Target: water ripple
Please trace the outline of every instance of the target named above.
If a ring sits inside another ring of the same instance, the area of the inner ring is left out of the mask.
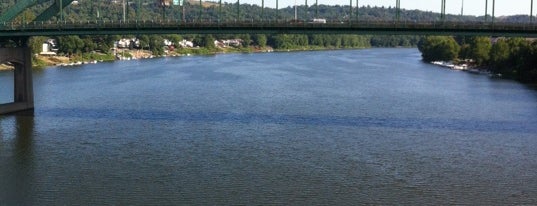
[[[300,115],[241,113],[221,112],[188,112],[174,111],[111,109],[99,108],[100,109],[82,108],[40,108],[36,114],[37,116],[61,118],[99,119],[114,120],[134,120],[159,121],[211,122],[250,124],[295,124],[315,126],[334,126],[357,127],[379,127],[401,129],[437,129],[459,131],[494,132],[536,133],[537,129],[534,122],[522,121],[500,121],[468,119],[470,120],[433,118],[400,118],[378,117],[367,117],[353,116],[355,117],[320,115]]]

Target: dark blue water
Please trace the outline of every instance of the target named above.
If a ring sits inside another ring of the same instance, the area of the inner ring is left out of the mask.
[[[368,49],[366,50],[255,54],[237,54],[210,56],[170,58],[109,63],[68,68],[51,68],[34,74],[36,107],[34,115],[0,116],[0,205],[132,205],[165,205],[192,204],[215,205],[320,204],[324,205],[393,204],[537,204],[537,91],[515,82],[438,68],[421,62],[417,49]],[[0,103],[11,99],[12,73],[0,71]]]

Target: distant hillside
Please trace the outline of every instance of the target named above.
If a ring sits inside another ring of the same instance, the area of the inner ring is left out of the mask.
[[[99,0],[79,0],[78,4],[67,7],[64,11],[66,20],[121,20],[123,11],[121,1]],[[140,15],[136,14],[137,6],[135,0],[130,0],[128,4],[127,15],[128,19],[134,20],[138,17],[142,20],[179,19],[181,9],[176,6],[168,7],[164,9],[155,1],[145,2]],[[305,6],[299,6],[298,11],[298,15],[300,19],[324,18],[328,20],[338,20],[336,21],[348,20],[351,16],[348,6],[332,5],[319,5],[317,17],[315,6],[310,5],[307,10]],[[273,8],[265,8],[264,12],[259,5],[241,4],[240,19],[246,20],[255,19],[275,20],[290,19],[294,18],[294,8],[290,7],[280,8],[279,12]],[[395,8],[387,7],[379,7],[363,6],[358,9],[358,18],[356,18],[356,11],[352,15],[353,19],[358,19],[366,21],[395,20]],[[415,10],[407,10],[403,9],[400,18],[401,21],[437,21],[441,17],[438,13]],[[209,19],[216,20],[218,17],[218,4],[214,1],[203,1],[203,12],[201,19],[207,20]],[[188,0],[185,6],[185,18],[190,21],[200,19],[199,12],[199,0]],[[221,20],[233,20],[237,19],[237,9],[236,4],[230,3],[223,3]],[[484,17],[452,15],[447,15],[447,21],[482,21]],[[496,21],[505,22],[529,22],[529,16],[519,15],[515,16],[498,17]],[[36,13],[42,11],[49,2],[42,5],[37,5],[25,13],[26,20],[30,20],[35,17]],[[16,0],[5,0],[0,2],[0,13],[6,10],[15,3]]]

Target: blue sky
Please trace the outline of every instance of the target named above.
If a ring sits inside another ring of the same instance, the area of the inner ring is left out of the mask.
[[[496,16],[520,14],[524,14],[529,15],[530,11],[530,6],[531,0],[496,0]],[[441,2],[440,0],[401,0],[401,7],[408,9],[416,9],[428,11],[440,12]],[[464,10],[466,15],[484,15],[485,11],[485,0],[464,0]],[[359,5],[384,6],[395,6],[396,0],[359,0]],[[462,0],[447,0],[447,4],[446,9],[448,13],[455,14],[460,14]],[[318,0],[319,4],[340,5],[348,5],[350,0]],[[279,0],[280,8],[285,6],[294,5],[295,0]],[[240,0],[241,3],[257,4],[261,5],[261,0]],[[275,7],[276,0],[265,0],[265,5],[268,7]],[[489,14],[491,14],[492,6],[492,0],[489,0]],[[299,5],[305,4],[305,0],[296,0]],[[308,5],[313,5],[316,0],[308,0]],[[535,0],[534,11],[534,16],[537,8],[537,0]],[[226,2],[236,2],[236,0],[222,0]],[[357,0],[353,0],[354,5]],[[212,2],[217,0],[208,0]]]

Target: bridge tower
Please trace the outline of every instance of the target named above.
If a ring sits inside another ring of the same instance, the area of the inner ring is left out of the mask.
[[[10,48],[0,48],[0,63],[9,63],[13,64],[15,68],[14,73],[14,99],[12,103],[0,104],[0,114],[5,114],[30,110],[34,110],[33,89],[31,54],[31,50],[28,45],[29,37],[14,38],[14,40],[18,47]]]

